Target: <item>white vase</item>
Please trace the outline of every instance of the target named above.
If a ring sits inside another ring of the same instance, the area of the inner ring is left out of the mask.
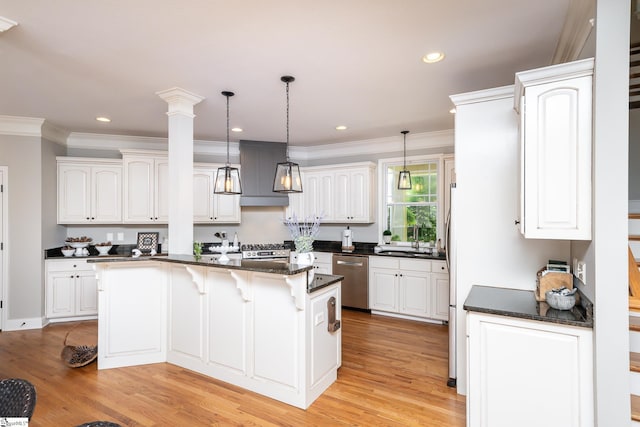
[[[315,259],[315,255],[311,252],[297,253],[297,264],[304,266],[313,266]],[[313,281],[315,273],[313,268],[307,271],[308,283],[310,285]]]

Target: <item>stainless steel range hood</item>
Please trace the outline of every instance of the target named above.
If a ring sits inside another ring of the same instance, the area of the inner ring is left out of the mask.
[[[241,172],[243,192],[240,199],[240,206],[288,206],[289,202],[288,195],[273,192],[273,182],[277,163],[286,161],[286,145],[283,143],[275,142],[239,140]]]

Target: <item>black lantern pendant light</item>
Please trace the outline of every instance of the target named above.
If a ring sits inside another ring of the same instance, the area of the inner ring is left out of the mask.
[[[234,195],[243,193],[242,192],[240,177],[238,168],[231,167],[229,161],[229,98],[235,94],[233,92],[223,91],[222,95],[226,97],[227,139],[226,138],[227,148],[227,152],[226,165],[218,169],[214,187],[214,194]]]
[[[295,78],[291,76],[283,76],[280,80],[286,83],[286,157],[286,161],[277,164],[274,180],[273,189],[274,192],[285,193],[302,193],[302,182],[299,167],[299,165],[290,161],[288,152],[289,140],[289,83],[293,82]]]
[[[404,147],[403,166],[403,170],[399,173],[398,184],[397,188],[400,190],[407,190],[412,189],[410,172],[406,169],[406,135],[410,131],[405,130],[401,132],[404,138]]]

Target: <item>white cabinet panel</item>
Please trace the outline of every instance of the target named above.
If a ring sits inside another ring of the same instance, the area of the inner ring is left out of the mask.
[[[58,223],[63,224],[92,223],[99,223],[106,224],[122,222],[122,170],[121,161],[113,161],[98,159],[66,158],[58,157],[57,185],[58,189]]]
[[[592,84],[593,60],[584,60],[520,73],[516,73],[516,88],[517,108],[521,116],[520,124],[521,150],[521,230],[526,238],[585,240],[591,239],[591,166]]]
[[[92,267],[86,263],[85,259],[77,260],[47,260],[45,264],[46,274],[45,294],[47,318],[73,318],[79,316],[96,316],[98,311],[97,298],[97,287],[96,274]]]
[[[214,194],[214,187],[218,165],[209,165],[205,167],[203,166],[194,167],[194,185],[193,189],[194,195],[194,222],[199,223],[240,223],[241,219],[240,200],[240,195],[224,195]]]
[[[124,174],[124,223],[166,223],[168,219],[168,161],[166,157],[146,156],[136,156],[123,154]]]
[[[468,328],[468,417],[467,424],[471,427],[492,427],[513,426],[516,419],[519,426],[592,427],[594,422],[593,406],[592,333],[590,329],[471,312],[467,314]]]
[[[369,305],[371,310],[384,312],[421,318],[425,318],[448,321],[449,294],[449,277],[446,271],[446,265],[444,261],[435,261],[379,256],[369,256]]]
[[[370,162],[364,162],[339,165],[306,167],[301,170],[303,177],[303,195],[290,195],[290,205],[285,212],[285,219],[292,219],[294,212],[299,219],[322,215],[322,223],[371,223],[375,221],[375,204],[376,196],[375,173],[375,164]]]

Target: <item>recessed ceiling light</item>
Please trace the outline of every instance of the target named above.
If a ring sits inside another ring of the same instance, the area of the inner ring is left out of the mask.
[[[334,128],[337,130],[346,130],[347,128],[347,126],[343,125],[339,125]]]
[[[111,122],[111,119],[107,117],[101,116],[97,117],[96,116],[96,120],[102,122],[108,123]]]
[[[243,130],[244,129],[237,127],[235,127],[231,129],[231,131],[236,132],[242,132]]]
[[[443,52],[435,51],[434,52],[430,52],[426,54],[422,57],[422,61],[426,63],[435,63],[440,61],[444,59],[445,56]]]

